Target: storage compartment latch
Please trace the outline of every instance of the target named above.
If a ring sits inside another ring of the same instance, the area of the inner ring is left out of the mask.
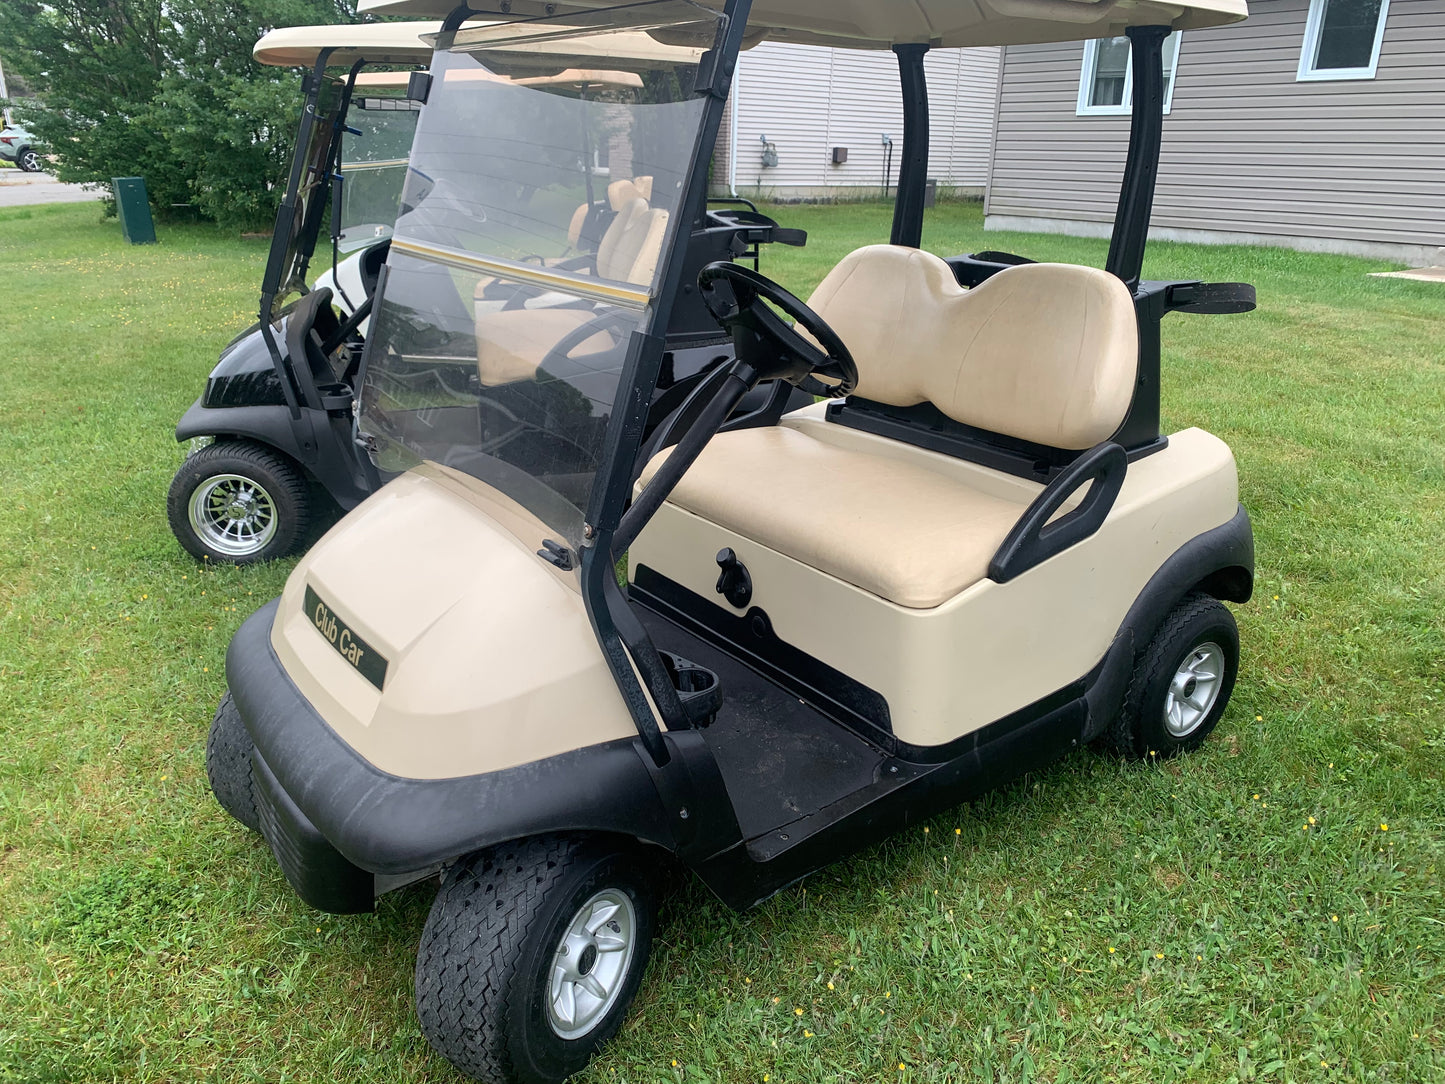
[[[724,548],[717,554],[716,561],[721,570],[716,586],[717,593],[722,594],[731,605],[740,609],[746,608],[752,597],[753,588],[750,574],[731,548]]]

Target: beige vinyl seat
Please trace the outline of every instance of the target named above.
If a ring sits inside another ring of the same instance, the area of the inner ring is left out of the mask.
[[[479,375],[483,386],[495,386],[535,378],[536,370],[554,348],[596,318],[593,307],[575,305],[576,299],[561,288],[518,309],[493,308],[483,303],[483,293],[494,280],[486,279],[476,285],[477,308],[475,322]],[[650,207],[643,192],[652,192],[651,177],[617,181],[609,185],[609,200],[617,213],[601,240],[596,257],[597,278],[650,287],[661,255],[669,217],[668,212]],[[614,345],[613,336],[602,329],[569,351],[575,359],[607,351]]]
[[[971,291],[959,286],[946,262],[924,251],[876,245],[852,253],[829,274],[808,303],[850,347],[859,371],[857,396],[901,408],[928,402],[959,423],[1051,447],[1083,451],[1115,433],[1130,406],[1137,369],[1137,329],[1128,288],[1104,271],[1071,265],[1029,264],[1002,271]],[[907,608],[934,608],[986,576],[990,559],[1042,486],[893,440],[844,429],[815,417],[717,435],[670,495],[669,502],[752,541]],[[643,474],[645,483],[662,459],[658,456]]]
[[[654,178],[649,175],[628,179],[619,179],[610,183],[607,190],[608,203],[613,212],[619,212],[635,199],[639,197],[647,201],[651,201]],[[582,203],[576,210],[569,224],[568,237],[569,248],[575,252],[580,250],[583,230],[592,207],[590,203]]]

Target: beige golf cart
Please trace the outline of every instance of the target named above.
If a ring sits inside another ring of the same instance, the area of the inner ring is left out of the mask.
[[[1242,284],[1140,281],[1163,113],[1162,44],[1169,31],[1243,19],[1243,0],[998,0],[653,2],[614,7],[512,0],[483,12],[412,0],[375,7],[445,17],[362,367],[358,432],[379,467],[405,471],[328,533],[233,639],[207,763],[218,799],[263,834],[295,891],[319,909],[366,912],[379,892],[441,874],[415,968],[418,1017],[429,1041],[462,1071],[488,1081],[557,1081],[578,1070],[620,1025],[649,957],[660,867],[676,862],[740,908],[892,832],[1098,739],[1127,754],[1166,756],[1197,746],[1221,718],[1236,676],[1239,638],[1225,601],[1252,595],[1253,543],[1229,448],[1200,429],[1160,432],[1159,331],[1165,314],[1248,311],[1254,292]],[[941,258],[920,250],[929,137],[924,55],[931,48],[1115,36],[1132,41],[1134,120],[1115,233],[1105,269],[1042,263],[999,252]],[[806,303],[736,259],[700,260],[690,229],[704,211],[709,159],[740,48],[764,38],[896,52],[907,127],[891,239],[845,256]],[[678,312],[701,304],[733,342],[675,396],[667,332]],[[637,76],[580,96],[590,50],[623,32],[689,52],[607,67]],[[575,219],[602,167],[627,215],[607,249],[577,260]],[[732,425],[738,402],[767,379],[819,396],[805,408]]]

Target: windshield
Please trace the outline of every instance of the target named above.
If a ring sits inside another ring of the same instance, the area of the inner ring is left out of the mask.
[[[465,30],[433,59],[433,85],[418,127],[367,356],[359,425],[380,468],[396,472],[427,459],[471,474],[520,503],[566,541],[577,546],[631,340],[651,327],[660,268],[676,229],[705,106],[693,92],[700,43],[712,45],[718,16],[693,6],[652,4],[624,10],[646,9],[654,34],[556,27],[542,19],[525,25],[533,40],[489,37],[486,31]]]
[[[293,163],[293,177],[298,177],[294,206],[289,216],[284,202],[278,217],[278,233],[273,239],[270,264],[278,273],[274,294],[271,298],[272,320],[279,319],[283,307],[292,294],[305,291],[305,277],[314,238],[327,202],[329,190],[328,178],[335,127],[333,119],[342,99],[344,88],[329,78],[320,88],[314,119],[303,119],[303,144],[298,147]]]
[[[404,98],[375,96],[358,86],[347,117],[347,130],[342,140],[340,170],[343,181],[339,226],[338,251],[345,253],[390,238],[397,214],[421,104]]]

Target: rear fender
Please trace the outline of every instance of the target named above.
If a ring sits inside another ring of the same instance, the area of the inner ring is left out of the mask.
[[[1136,658],[1146,648],[1166,616],[1187,594],[1199,590],[1225,601],[1244,603],[1252,597],[1254,572],[1254,544],[1250,518],[1241,504],[1232,520],[1194,538],[1179,549],[1158,569],[1130,608],[1104,660],[1098,676],[1085,695],[1090,708],[1084,736],[1086,741],[1097,737],[1121,709]]]

